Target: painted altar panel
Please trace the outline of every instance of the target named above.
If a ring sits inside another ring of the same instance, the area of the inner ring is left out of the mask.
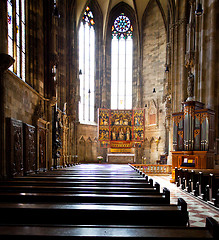
[[[132,124],[133,120],[132,114],[132,110],[110,110],[110,119],[111,141],[131,141],[132,137]]]
[[[144,121],[145,123],[144,116],[145,116],[144,111],[143,109],[139,109],[137,110],[133,110],[134,123],[132,124],[134,125],[133,128],[133,140],[136,142],[143,142],[144,138],[144,125],[145,127]]]
[[[110,139],[109,122],[109,109],[99,109],[99,125],[98,123],[99,129],[99,141],[101,141],[105,143],[103,144],[107,144]]]
[[[140,143],[144,141],[144,132],[145,114],[143,109],[129,110],[117,110],[103,109],[99,109],[99,140],[101,144],[100,146],[103,147],[118,148],[116,149],[123,148],[131,148],[136,146],[136,143]]]

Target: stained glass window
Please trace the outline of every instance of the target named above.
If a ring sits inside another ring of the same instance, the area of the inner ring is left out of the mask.
[[[9,68],[10,70],[16,72],[17,76],[21,78],[25,81],[25,49],[26,45],[25,34],[25,0],[8,0],[7,2],[8,14],[8,54],[12,56],[15,60],[15,61],[14,65]]]
[[[133,39],[132,41],[133,29],[130,19],[122,13],[115,20],[112,29],[111,53],[111,109],[132,109],[132,65]]]
[[[94,83],[94,79],[95,57],[95,28],[94,30],[95,23],[93,14],[89,7],[87,7],[84,13],[80,27],[79,32],[79,67],[80,89],[79,115],[80,122],[94,122],[94,107],[95,103],[94,98],[94,92],[95,88]]]
[[[10,0],[7,1],[8,17],[8,54],[11,56],[15,55],[13,53],[13,20],[12,22],[13,14],[12,1]],[[12,71],[13,71],[13,64],[9,69]]]

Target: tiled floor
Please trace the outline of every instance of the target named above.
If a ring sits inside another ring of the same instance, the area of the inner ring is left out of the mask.
[[[161,190],[164,186],[166,187],[170,190],[171,200],[170,198],[171,203],[176,204],[179,197],[183,198],[187,203],[188,210],[189,212],[190,226],[193,227],[204,227],[205,225],[206,217],[212,217],[219,222],[219,210],[217,210],[213,208],[207,204],[199,200],[185,192],[178,188],[174,183],[170,183],[170,176],[149,176],[155,180],[156,181],[161,184]]]

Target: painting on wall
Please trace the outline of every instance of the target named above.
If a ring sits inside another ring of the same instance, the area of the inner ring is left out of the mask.
[[[110,147],[112,148],[116,146],[118,148],[125,148],[130,147],[128,148],[139,146],[140,143],[144,141],[145,119],[145,114],[144,109],[126,110],[99,109],[99,123],[98,125],[99,129],[98,134],[99,132],[99,140],[101,143],[101,147]]]

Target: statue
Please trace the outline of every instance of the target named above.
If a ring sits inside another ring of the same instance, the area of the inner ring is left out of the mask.
[[[128,127],[126,130],[126,140],[129,141],[130,141],[130,129]]]
[[[115,142],[116,138],[116,133],[115,128],[113,128],[112,133],[112,140],[114,140]]]
[[[119,140],[124,140],[124,129],[122,127],[119,132]]]
[[[187,93],[188,95],[187,101],[192,101],[194,96],[194,77],[193,73],[189,72],[188,81]]]

